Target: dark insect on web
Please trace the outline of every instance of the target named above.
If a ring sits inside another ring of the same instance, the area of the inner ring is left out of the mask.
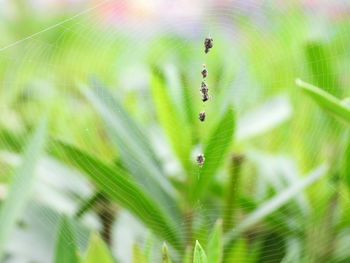
[[[199,154],[197,157],[197,163],[201,168],[203,166],[205,159],[204,155],[203,154]]]
[[[205,102],[209,100],[209,95],[207,94],[203,94],[202,97],[202,101]]]
[[[203,71],[202,69],[201,73],[204,80],[207,76],[208,74],[207,68],[206,70],[206,66],[207,65],[203,64]]]
[[[201,84],[201,89],[200,90],[202,94],[204,94],[208,93],[208,89],[209,90],[207,85],[203,80]]]
[[[211,38],[206,38],[204,42],[205,51],[206,55],[213,46],[213,39]]]
[[[205,121],[206,113],[203,111],[199,113],[199,119],[202,123],[203,122]]]

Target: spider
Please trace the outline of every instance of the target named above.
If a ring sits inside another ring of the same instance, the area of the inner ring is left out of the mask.
[[[207,76],[208,74],[207,68],[206,70],[206,66],[207,65],[203,64],[203,71],[202,69],[201,73],[204,80]]]
[[[206,38],[204,42],[205,50],[206,55],[213,46],[213,39],[211,38]]]
[[[197,163],[201,168],[203,166],[205,159],[204,155],[203,154],[199,154],[197,157]]]
[[[206,117],[206,113],[203,111],[199,113],[199,120],[202,122],[204,122]]]
[[[201,85],[201,89],[200,90],[202,94],[204,94],[208,93],[208,87],[204,81],[202,81]]]
[[[209,96],[208,93],[204,93],[202,96],[202,101],[204,102],[208,100],[209,100]]]

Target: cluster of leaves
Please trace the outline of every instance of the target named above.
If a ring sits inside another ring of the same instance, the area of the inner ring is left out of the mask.
[[[124,166],[110,165],[71,145],[52,139],[47,144],[46,151],[52,156],[78,169],[89,178],[106,197],[116,202],[129,211],[157,236],[172,246],[177,254],[185,254],[183,261],[187,263],[192,253],[191,245],[195,239],[201,239],[207,249],[206,254],[197,241],[194,250],[194,262],[221,262],[224,254],[226,263],[241,245],[237,240],[242,233],[290,201],[303,189],[321,177],[326,171],[325,167],[318,168],[304,179],[298,181],[278,195],[265,202],[258,207],[241,223],[232,228],[232,217],[234,213],[231,202],[238,202],[232,195],[227,196],[227,205],[229,213],[223,216],[226,224],[225,240],[222,236],[221,224],[217,224],[209,239],[200,235],[196,236],[197,231],[188,232],[186,228],[180,228],[184,215],[191,214],[191,219],[185,218],[185,224],[193,224],[193,217],[202,217],[201,212],[194,209],[199,199],[204,205],[210,193],[209,188],[216,172],[227,155],[233,138],[234,124],[234,116],[231,107],[227,108],[223,115],[209,133],[209,137],[205,152],[209,160],[201,169],[198,177],[194,177],[194,169],[198,169],[190,158],[190,148],[184,152],[183,146],[180,151],[177,143],[172,144],[174,152],[182,161],[182,166],[187,176],[187,180],[174,183],[162,175],[161,169],[156,155],[142,130],[123,108],[116,98],[94,80],[92,90],[82,87],[82,91],[95,107],[104,121],[108,135],[119,151]],[[27,173],[34,164],[31,156],[37,156],[39,151],[43,146],[45,125],[41,124],[34,136],[33,142],[28,146],[28,159],[24,159],[24,167],[19,170],[19,176],[14,177],[13,187],[6,202],[2,207],[3,222],[7,222],[6,233],[10,231],[19,215],[19,209],[23,209],[23,204],[28,198],[26,191],[22,191],[19,197],[18,192],[23,186],[17,184],[30,184],[33,173]],[[167,94],[159,83],[160,79],[153,79],[152,85],[161,122],[169,137],[170,142],[178,138],[168,123],[169,119],[177,118],[178,112],[172,106]],[[68,221],[64,218],[58,235],[57,256],[57,262],[73,262],[78,259],[73,236]],[[18,151],[23,147],[20,138],[4,132],[2,136],[7,137],[5,144],[8,149]],[[107,253],[105,248],[101,248],[101,242],[93,238],[88,251],[103,250],[97,253]],[[167,249],[163,249],[163,262],[171,262]],[[86,262],[95,257],[94,252],[87,252]],[[176,131],[184,141],[188,134],[181,136],[181,131]],[[219,212],[213,220],[218,220],[221,216]],[[176,201],[178,195],[185,197]],[[165,114],[171,114],[171,116],[160,116]],[[233,177],[239,176],[235,171]],[[83,206],[87,209],[93,205]],[[6,239],[1,242],[4,247]],[[252,255],[249,260],[255,261]],[[18,205],[18,209],[10,210]],[[104,255],[108,261],[110,256]],[[177,121],[182,121],[179,116]]]

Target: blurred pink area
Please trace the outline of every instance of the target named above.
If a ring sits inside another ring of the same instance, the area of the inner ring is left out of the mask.
[[[264,8],[267,7],[283,12],[287,11],[289,8],[300,7],[311,14],[320,15],[334,21],[339,21],[350,15],[350,0],[275,0],[271,1],[255,0],[29,0],[25,1],[21,0],[0,0],[0,6],[4,14],[15,14],[16,3],[24,2],[31,11],[39,17],[53,17],[56,15],[71,15],[88,10],[87,15],[92,14],[98,16],[99,20],[110,25],[129,25],[136,24],[139,26],[151,26],[158,28],[165,24],[170,25],[174,27],[195,24],[204,19],[211,19],[213,16],[218,18],[226,16],[231,16],[237,14],[244,14],[248,16],[252,16],[265,13]],[[12,10],[11,12],[6,12],[6,8]]]

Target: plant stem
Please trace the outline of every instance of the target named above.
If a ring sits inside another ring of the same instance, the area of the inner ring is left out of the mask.
[[[244,161],[244,156],[240,154],[232,156],[231,166],[229,180],[227,185],[225,201],[223,208],[223,231],[226,232],[231,229],[234,225],[234,221],[235,213],[234,213],[239,191],[238,192],[239,183],[241,175],[241,171],[242,165]]]
[[[185,247],[190,246],[192,245],[193,237],[193,221],[194,213],[192,210],[188,210],[188,211],[184,213],[184,217],[185,235]]]
[[[98,203],[95,209],[98,216],[102,225],[101,234],[102,237],[108,246],[110,246],[112,241],[112,229],[114,221],[115,221],[117,209],[116,205],[110,200],[104,196],[98,200]]]

